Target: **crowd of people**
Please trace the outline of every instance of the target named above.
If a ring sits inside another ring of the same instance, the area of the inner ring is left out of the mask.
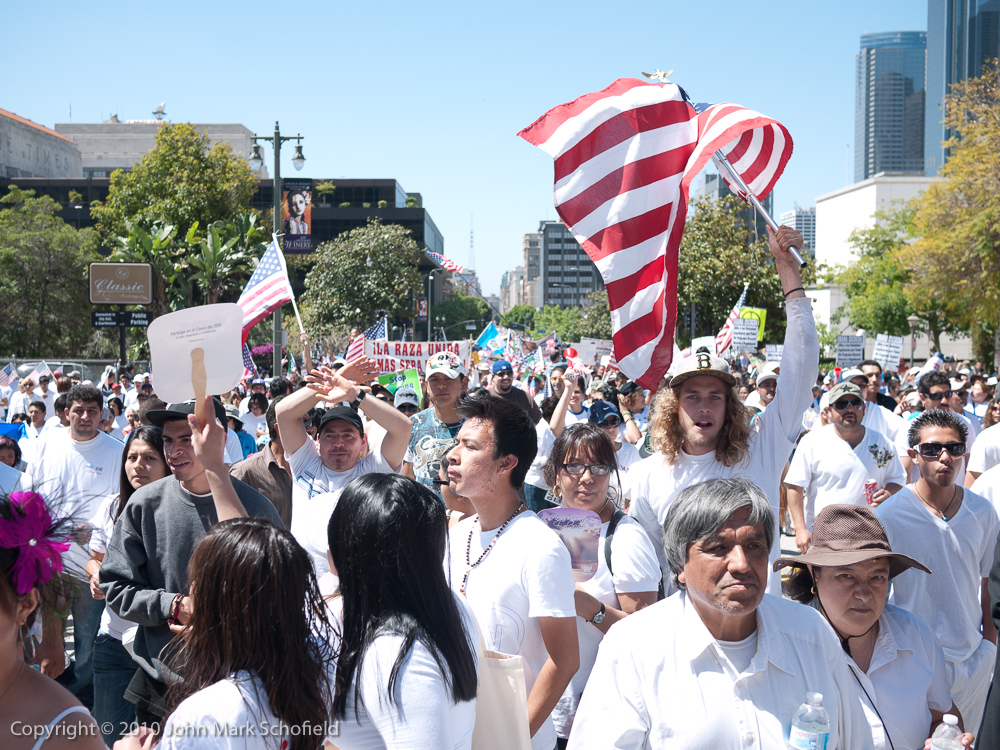
[[[552,351],[543,372],[520,372],[518,365],[481,349],[470,363],[450,351],[429,357],[417,386],[379,386],[374,359],[333,360],[301,375],[249,380],[232,392],[206,398],[206,420],[199,423],[194,402],[166,403],[156,397],[155,376],[110,370],[95,385],[70,372],[0,393],[7,420],[27,425],[19,438],[0,437],[0,478],[17,477],[0,501],[0,746],[7,748],[405,748],[797,748],[796,711],[817,693],[828,718],[826,748],[922,748],[949,713],[958,719],[964,746],[1000,747],[1000,691],[992,691],[1000,606],[1000,490],[1000,417],[995,372],[936,356],[926,366],[891,374],[872,359],[846,370],[820,371],[816,325],[789,247],[802,242],[797,232],[784,228],[768,235],[788,314],[781,362],[723,358],[706,350],[679,357],[658,387],[644,388],[621,372]],[[597,561],[584,577],[567,542],[549,525],[550,508],[582,513],[596,523]],[[782,532],[796,553],[782,554]]]

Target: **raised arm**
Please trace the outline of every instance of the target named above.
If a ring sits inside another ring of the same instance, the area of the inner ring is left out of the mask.
[[[570,377],[564,374],[562,379],[564,384],[563,393],[556,406],[549,424],[550,429],[555,437],[559,437],[565,428],[565,419],[568,408],[568,403],[571,398],[578,387],[577,376],[574,372]]]
[[[228,466],[224,456],[227,437],[227,431],[215,418],[208,418],[204,426],[199,425],[197,417],[189,414],[188,423],[192,430],[191,442],[194,453],[205,468],[205,475],[209,485],[219,521],[247,517],[247,513],[233,486]],[[206,414],[214,415],[210,396],[206,396]]]
[[[810,300],[805,294],[798,264],[788,251],[789,246],[802,247],[802,235],[789,227],[781,226],[776,234],[768,227],[768,240],[782,287],[786,307],[787,323],[776,393],[774,400],[767,410],[768,420],[777,419],[780,429],[790,442],[795,442],[801,430],[801,415],[812,399],[811,390],[818,374],[819,343]]]

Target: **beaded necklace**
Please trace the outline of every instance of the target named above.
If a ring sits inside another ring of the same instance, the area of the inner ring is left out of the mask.
[[[460,589],[460,593],[464,596],[466,592],[466,588],[470,573],[476,567],[481,564],[509,524],[522,512],[523,504],[519,504],[514,512],[500,527],[494,538],[474,563],[471,562],[471,543],[479,518],[478,514],[472,523],[467,544],[466,557],[466,562],[469,567],[463,578]]]

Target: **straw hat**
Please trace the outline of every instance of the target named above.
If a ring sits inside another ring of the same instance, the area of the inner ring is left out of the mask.
[[[805,566],[824,567],[845,566],[883,557],[890,559],[890,579],[910,568],[916,568],[927,573],[932,573],[927,567],[907,555],[892,552],[885,530],[871,509],[865,506],[847,505],[832,505],[823,509],[816,518],[812,533],[812,541],[807,553],[797,557],[781,557],[772,565],[775,572],[786,566]]]

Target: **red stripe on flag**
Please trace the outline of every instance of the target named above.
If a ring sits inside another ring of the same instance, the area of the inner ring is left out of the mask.
[[[538,146],[546,142],[555,132],[563,122],[582,113],[599,100],[620,95],[634,88],[642,86],[662,86],[662,84],[649,83],[635,79],[618,79],[601,91],[584,95],[572,101],[555,107],[544,114],[533,123],[516,134],[534,145]]]

